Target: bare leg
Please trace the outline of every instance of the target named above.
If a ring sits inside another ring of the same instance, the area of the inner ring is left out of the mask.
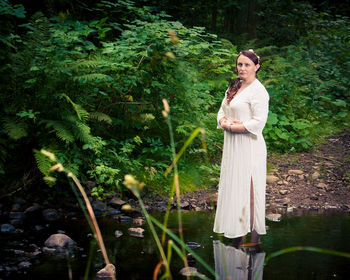
[[[254,221],[254,193],[253,182],[251,178],[250,200],[250,218],[251,236],[251,243],[259,243],[260,241],[260,237],[258,233],[257,233],[255,229],[253,231]]]

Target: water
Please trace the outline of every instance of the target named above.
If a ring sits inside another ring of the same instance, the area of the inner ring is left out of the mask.
[[[231,246],[233,241],[217,235],[212,232],[214,217],[213,213],[195,212],[182,213],[185,240],[199,243],[201,247],[193,250],[200,256],[220,275],[230,275],[235,279],[254,279],[261,269],[266,256],[281,249],[296,246],[311,246],[346,252],[350,252],[350,214],[331,212],[320,214],[310,213],[285,216],[280,223],[266,221],[269,228],[266,235],[262,237],[262,244],[259,251],[250,251],[250,249],[237,249]],[[143,226],[146,230],[145,237],[141,239],[127,235],[127,230],[131,225],[121,225],[110,219],[105,218],[99,221],[101,229],[111,262],[116,265],[117,279],[152,279],[154,268],[159,260],[157,249],[147,225]],[[257,279],[350,279],[349,265],[350,259],[312,252],[299,251],[282,255],[270,260]],[[83,279],[87,263],[91,240],[87,236],[89,229],[85,222],[72,222],[60,228],[65,230],[67,235],[71,236],[84,250],[76,252],[74,258],[59,260],[52,257],[42,257],[40,263],[34,266],[30,273],[26,275],[17,275],[15,279],[68,279],[68,267],[72,269],[73,279]],[[93,257],[89,279],[93,279],[96,271],[103,267],[103,260],[96,245],[93,249]],[[186,279],[177,273],[184,265],[173,251],[171,269],[174,279]],[[169,228],[177,234],[177,212],[170,215]],[[203,274],[214,280],[214,277],[197,262],[194,266]],[[35,238],[41,240],[36,243],[41,245],[48,235],[43,233]],[[114,237],[115,230],[120,230],[125,234],[119,238]],[[163,214],[156,213],[152,215],[161,220]],[[50,233],[55,232],[52,227]]]

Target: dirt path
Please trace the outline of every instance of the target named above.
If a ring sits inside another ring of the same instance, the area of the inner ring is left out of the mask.
[[[274,166],[267,177],[266,200],[266,204],[267,212],[276,212],[293,211],[293,209],[337,209],[345,211],[350,211],[350,130],[326,139],[326,143],[319,146],[317,150],[294,154],[271,154],[268,158],[268,164]],[[217,189],[214,188],[183,195],[181,199],[181,207],[184,209],[206,210],[213,209],[217,198]],[[146,204],[149,205],[150,210],[165,210],[166,204],[166,199],[159,197],[150,197],[145,199]]]

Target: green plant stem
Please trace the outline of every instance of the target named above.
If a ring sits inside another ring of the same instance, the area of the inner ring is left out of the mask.
[[[199,256],[191,249],[178,237],[175,234],[165,227],[156,219],[154,217],[150,216],[151,221],[161,229],[162,229],[173,239],[177,242],[190,253],[192,254],[195,259],[215,277],[217,277],[214,279],[219,279],[218,276],[212,268]],[[186,254],[184,253],[180,252],[184,255]]]
[[[142,211],[150,228],[152,234],[162,258],[163,261],[166,266],[166,269],[169,276],[170,276],[170,269],[168,265],[166,256],[165,255],[164,251],[157,234],[154,227],[150,216],[147,211],[141,198],[138,190],[135,190],[134,193],[136,196],[138,200]]]
[[[177,165],[178,164],[174,163],[174,179],[175,189],[177,201],[177,207],[178,221],[179,235],[183,246],[184,242],[183,232],[182,219],[180,201],[180,190],[178,176],[178,170]],[[172,151],[173,159],[174,161],[176,157],[175,144],[172,126],[170,117],[170,113],[167,118],[168,125],[169,129],[169,133]],[[184,261],[185,267],[188,267],[187,260],[186,258]],[[182,250],[185,255],[185,249],[182,245],[182,249]]]

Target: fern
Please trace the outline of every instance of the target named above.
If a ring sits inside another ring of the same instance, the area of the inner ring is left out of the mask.
[[[93,137],[90,133],[91,130],[89,126],[81,122],[78,122],[78,120],[75,124],[76,129],[74,129],[74,131],[76,138],[85,143],[89,143],[92,142],[93,138]]]
[[[60,121],[47,121],[47,127],[52,127],[55,131],[56,134],[59,139],[67,143],[70,143],[74,141],[74,137],[71,131],[64,122]]]
[[[105,122],[109,124],[112,124],[112,120],[110,116],[101,112],[91,112],[93,113],[89,113],[89,115],[90,119],[94,119],[101,122]]]
[[[73,80],[77,81],[81,83],[102,82],[109,82],[113,81],[113,78],[110,76],[105,74],[99,73],[93,73],[91,74],[87,74],[74,77]]]
[[[17,140],[28,135],[27,128],[28,130],[26,123],[22,121],[19,121],[15,119],[11,118],[6,118],[2,121],[4,121],[4,125],[3,125],[9,137],[15,140]]]
[[[88,119],[89,115],[89,113],[78,104],[74,103],[66,94],[62,94],[61,97],[65,98],[72,106],[79,119],[79,120],[86,121]]]

